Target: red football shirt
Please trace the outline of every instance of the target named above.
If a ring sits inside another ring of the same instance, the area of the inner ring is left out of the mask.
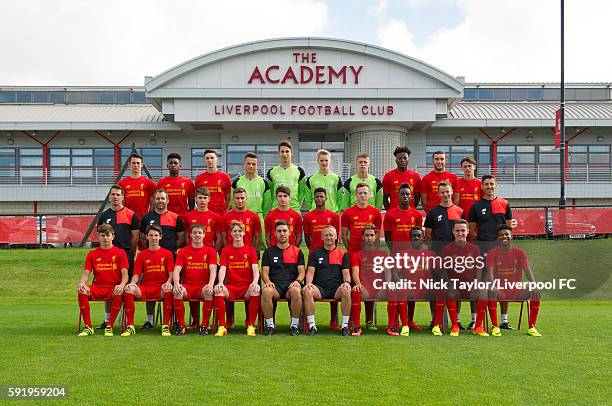
[[[482,267],[481,262],[482,262],[482,258],[480,258],[480,263],[475,260],[481,256],[480,249],[474,243],[466,242],[464,247],[459,246],[458,244],[453,242],[444,246],[441,251],[441,255],[443,258],[450,257],[454,258],[463,257],[462,263],[455,266],[454,268],[448,269],[452,278],[459,278],[463,280],[473,280],[475,270]],[[470,257],[474,260],[465,260]]]
[[[210,210],[202,212],[194,210],[187,213],[184,218],[185,218],[184,223],[185,231],[188,236],[189,243],[191,243],[191,238],[190,227],[194,224],[199,224],[203,225],[205,229],[204,240],[204,246],[214,247],[219,234],[223,231],[222,226],[222,219],[220,215]]]
[[[255,213],[249,210],[241,212],[234,210],[229,210],[223,217],[221,231],[227,232],[227,243],[230,247],[233,243],[233,239],[231,235],[230,226],[233,220],[241,222],[245,225],[245,232],[244,241],[245,245],[251,246],[252,245],[254,234],[262,232],[260,217]]]
[[[211,210],[223,216],[227,210],[226,197],[230,194],[231,186],[230,176],[218,169],[215,173],[211,174],[207,171],[204,172],[198,175],[195,180],[195,188],[206,187],[210,190],[210,199],[208,207]]]
[[[362,209],[355,205],[354,205],[343,212],[341,220],[342,227],[348,228],[350,236],[348,250],[351,254],[360,250],[361,250],[362,238],[361,229],[368,224],[373,224],[379,231],[382,224],[382,218],[380,210],[379,210],[374,207],[369,205]]]
[[[327,225],[331,225],[336,229],[337,235],[340,235],[340,218],[338,214],[330,210],[326,209],[322,212],[315,209],[303,215],[303,229],[305,234],[310,234],[311,238],[311,244],[309,248],[310,251],[323,247],[324,245],[322,238],[322,229]]]
[[[413,271],[412,269],[408,270],[404,269],[403,271],[416,277],[410,279],[417,280],[420,278],[426,278],[430,275],[434,267],[434,263],[433,259],[438,255],[435,252],[429,249],[425,246],[422,246],[420,250],[416,250],[411,246],[404,251],[410,257],[416,258],[420,257],[417,268]],[[410,264],[412,265],[416,262],[412,262]],[[431,258],[428,261],[427,258]]]
[[[403,210],[398,207],[386,211],[383,227],[385,232],[391,232],[391,240],[395,242],[400,241],[410,241],[410,230],[415,226],[423,227],[423,217],[419,211],[411,207],[407,210]]]
[[[182,283],[190,285],[204,285],[209,282],[210,274],[210,265],[217,265],[217,256],[216,252],[213,248],[206,246],[199,248],[195,248],[190,245],[179,249],[176,260],[176,266],[181,266]]]
[[[168,210],[177,213],[178,215],[183,216],[188,212],[188,198],[194,198],[195,190],[194,183],[188,178],[182,176],[176,177],[167,176],[159,180],[156,186],[157,189],[165,189],[169,197]]]
[[[370,250],[363,249],[353,254],[351,258],[351,267],[355,266],[359,267],[359,278],[362,285],[371,285],[373,280],[378,277],[382,277],[382,273],[376,273],[373,271],[374,267],[374,257],[386,257],[387,253],[377,248]]]
[[[529,264],[524,250],[513,246],[508,252],[504,251],[500,245],[488,251],[486,259],[486,269],[493,269],[495,278],[503,280],[508,280],[517,282],[522,280],[522,271],[528,268]]]
[[[252,264],[258,264],[257,251],[251,246],[244,245],[238,249],[232,245],[229,245],[224,247],[221,254],[220,266],[226,266],[226,272],[225,285],[232,286],[249,286],[253,280]]]
[[[271,234],[271,245],[274,246],[278,243],[275,233],[275,225],[277,221],[284,220],[289,223],[290,233],[289,241],[291,245],[297,245],[296,240],[296,235],[302,235],[302,218],[300,214],[291,209],[283,211],[277,208],[267,213],[265,217],[264,222],[264,229]]]
[[[383,191],[385,194],[389,194],[389,209],[399,206],[399,189],[402,183],[407,183],[410,185],[411,195],[411,206],[414,207],[414,192],[420,192],[421,188],[421,178],[419,174],[413,170],[407,169],[404,173],[395,168],[385,174],[382,180]]]
[[[150,200],[155,190],[155,183],[150,179],[144,176],[135,179],[130,177],[123,178],[118,184],[124,189],[125,197],[125,206],[135,212],[139,220],[149,211],[150,204]]]
[[[170,251],[161,247],[154,251],[147,249],[140,251],[137,256],[134,265],[134,275],[143,275],[141,285],[149,284],[158,286],[164,284],[168,279],[169,273],[173,271],[174,267],[174,260],[173,255]]]
[[[482,197],[481,180],[475,178],[469,181],[468,181],[463,178],[458,178],[458,189],[460,196],[458,206],[462,208],[466,220],[469,215],[471,206]]]
[[[439,204],[441,200],[438,194],[438,184],[443,181],[448,181],[452,184],[453,194],[459,191],[458,182],[458,177],[454,174],[447,171],[439,173],[432,170],[421,179],[421,194],[427,194],[427,207],[423,210],[428,211]]]
[[[98,247],[88,252],[84,265],[84,270],[94,273],[94,278],[92,283],[96,285],[113,286],[117,285],[121,283],[121,269],[128,269],[129,265],[127,256],[124,250],[112,245],[110,249],[106,250],[101,247]]]

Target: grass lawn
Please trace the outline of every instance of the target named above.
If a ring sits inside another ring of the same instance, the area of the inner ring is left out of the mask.
[[[68,385],[70,401],[105,403],[124,401],[157,404],[162,402],[183,403],[201,401],[208,403],[393,403],[402,402],[455,403],[609,403],[612,395],[610,367],[612,342],[607,328],[612,322],[610,267],[612,240],[595,241],[521,242],[539,279],[569,274],[576,276],[583,289],[566,300],[553,296],[543,301],[538,326],[544,337],[534,338],[525,335],[525,330],[505,332],[501,338],[478,337],[465,333],[458,337],[433,337],[427,332],[413,332],[409,338],[385,336],[382,326],[386,323],[385,304],[378,305],[379,332],[367,332],[361,337],[340,337],[323,326],[318,337],[289,337],[286,331],[288,320],[286,305],[279,305],[277,335],[273,337],[244,337],[242,305],[236,305],[237,327],[225,338],[189,336],[161,338],[158,330],[138,333],[134,338],[103,337],[98,330],[94,337],[76,338],[75,333],[78,311],[74,290],[81,272],[85,250],[0,250],[0,260],[8,265],[0,275],[1,344],[0,385]],[[428,306],[420,302],[417,306],[417,323],[427,325],[429,321]],[[325,326],[328,319],[327,304],[318,307],[318,325]],[[94,303],[92,307],[93,322],[99,323],[103,314],[102,304]],[[516,327],[519,305],[512,304],[509,318]],[[144,306],[138,303],[136,312],[137,324],[144,322]],[[463,305],[463,320],[469,320],[469,306]]]

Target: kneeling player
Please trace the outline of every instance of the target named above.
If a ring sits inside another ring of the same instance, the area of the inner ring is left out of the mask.
[[[528,282],[536,282],[531,270],[524,249],[512,246],[512,228],[505,224],[498,226],[497,238],[501,244],[489,251],[486,260],[486,269],[484,278],[489,281],[499,281],[499,286],[504,287],[521,282],[524,272]],[[542,336],[535,327],[540,307],[540,292],[536,289],[529,291],[514,289],[506,289],[500,292],[495,288],[491,290],[488,305],[489,313],[493,327],[491,335],[496,336],[501,336],[497,314],[497,301],[529,300],[529,328],[526,334],[536,337]],[[484,313],[477,315],[477,327],[481,327]]]
[[[354,254],[351,259],[351,264],[353,284],[351,295],[351,314],[354,325],[353,336],[360,336],[362,332],[360,321],[361,313],[361,300],[376,299],[378,295],[374,287],[373,280],[377,277],[373,270],[374,257],[387,257],[386,252],[379,249],[376,245],[378,238],[378,234],[376,228],[372,225],[367,225],[362,228],[362,249]]]
[[[219,327],[216,336],[223,336],[227,335],[225,316],[225,299],[237,300],[242,299],[248,302],[247,331],[247,336],[256,336],[256,331],[254,325],[259,311],[260,301],[260,295],[259,274],[257,253],[254,247],[244,244],[245,227],[243,223],[233,221],[230,226],[230,231],[232,239],[232,244],[223,248],[221,255],[218,284],[215,288],[214,305],[217,318],[219,322]]]
[[[162,234],[162,228],[154,223],[146,227],[146,238],[148,242],[148,248],[139,252],[134,265],[134,270],[131,282],[125,287],[124,300],[128,326],[122,336],[129,336],[134,335],[136,331],[134,325],[135,299],[143,301],[156,301],[163,300],[163,315],[162,336],[170,336],[169,322],[172,310],[172,272],[174,268],[174,259],[172,253],[159,245]],[[138,286],[137,282],[142,274],[142,280]]]
[[[261,303],[266,325],[265,335],[269,336],[275,334],[275,328],[273,314],[273,299],[285,299],[289,300],[291,315],[290,336],[300,335],[298,327],[302,304],[301,288],[305,277],[305,264],[303,252],[296,246],[289,243],[290,229],[289,223],[285,220],[278,220],[274,227],[275,237],[277,244],[264,250],[262,260],[262,279],[264,283],[261,298]]]
[[[190,226],[191,245],[183,248],[178,252],[173,274],[174,288],[174,309],[179,325],[176,335],[185,335],[186,329],[184,301],[198,301],[203,300],[203,316],[199,331],[200,335],[208,335],[208,326],[213,304],[213,291],[217,270],[217,256],[214,248],[204,245],[204,238],[205,230],[203,225],[197,223]],[[181,271],[183,274],[181,283]]]
[[[84,271],[77,289],[80,312],[86,327],[77,335],[82,336],[94,335],[91,319],[89,300],[98,301],[111,301],[111,311],[109,320],[106,325],[104,335],[113,336],[113,325],[122,305],[124,288],[128,281],[128,259],[125,251],[113,245],[114,231],[112,226],[108,224],[103,224],[97,227],[101,246],[88,252],[84,265]],[[86,284],[92,271],[94,275],[94,279],[91,285]]]
[[[324,246],[310,253],[306,278],[306,284],[304,288],[304,309],[308,323],[308,335],[314,336],[318,332],[315,321],[315,300],[322,299],[333,299],[341,301],[342,319],[341,336],[349,336],[348,323],[350,318],[351,302],[351,291],[348,255],[345,251],[336,246],[337,235],[334,226],[326,226],[322,232]]]

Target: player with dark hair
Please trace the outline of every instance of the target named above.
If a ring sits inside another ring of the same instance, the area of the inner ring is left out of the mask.
[[[268,247],[272,247],[276,245],[275,227],[275,223],[280,220],[285,220],[289,225],[290,229],[289,244],[297,246],[301,245],[302,235],[302,217],[300,213],[292,210],[289,206],[291,190],[286,186],[282,185],[276,188],[275,195],[277,204],[277,208],[270,211],[265,217],[264,221],[266,232],[266,243]]]
[[[203,336],[209,334],[209,322],[213,306],[213,292],[217,271],[217,254],[213,247],[204,245],[205,226],[196,223],[190,226],[191,244],[179,250],[176,261],[173,274],[174,288],[174,310],[178,323],[177,335],[184,335],[186,330],[184,300],[193,301],[203,301],[202,312],[203,316],[199,334]]]
[[[338,234],[340,231],[340,216],[336,213],[326,208],[327,192],[325,188],[319,187],[314,190],[314,197],[315,209],[307,213],[303,217],[303,225],[305,242],[311,252],[312,251],[323,246],[323,242],[321,234],[323,228],[328,225],[332,225]]]
[[[305,262],[303,252],[296,246],[291,244],[289,240],[290,232],[290,224],[285,220],[278,220],[274,227],[276,245],[267,248],[264,252],[262,258],[262,278],[264,285],[261,297],[261,303],[266,326],[265,335],[269,336],[275,334],[275,327],[273,315],[273,299],[288,299],[291,313],[290,336],[299,336],[299,320],[302,308],[302,301],[301,288],[304,283],[305,275]]]
[[[453,241],[454,237],[452,231],[453,226],[456,221],[462,218],[463,212],[461,208],[453,204],[452,200],[453,192],[452,185],[448,182],[442,180],[437,187],[440,203],[428,211],[424,221],[425,231],[425,236],[427,240],[432,242],[431,247],[436,253],[440,253],[443,246],[448,243]]]
[[[484,175],[482,178],[483,197],[472,205],[468,218],[470,225],[470,232],[471,240],[475,241],[480,248],[482,253],[486,256],[489,250],[497,245],[499,240],[497,230],[500,225],[512,226],[512,211],[508,201],[496,195],[497,181],[493,175]],[[508,302],[503,302],[500,304],[501,312],[501,321],[500,328],[505,329],[512,329],[508,319]]]
[[[362,239],[361,231],[364,226],[368,224],[373,224],[378,232],[382,225],[382,218],[380,210],[368,204],[368,200],[370,195],[370,187],[365,183],[360,183],[355,187],[357,201],[355,205],[346,209],[343,213],[341,219],[342,240],[345,246],[348,250],[349,256],[361,249]]]
[[[454,204],[462,208],[465,217],[469,216],[471,206],[482,197],[481,180],[475,177],[475,172],[477,164],[474,158],[468,156],[462,159],[460,164],[464,175],[458,179],[458,193],[454,193]]]
[[[383,224],[385,240],[392,256],[402,253],[410,244],[410,230],[416,226],[421,227],[423,224],[423,218],[420,212],[411,206],[411,193],[412,189],[408,183],[404,183],[399,186],[397,194],[398,206],[388,210],[385,215]],[[406,336],[409,335],[409,328],[417,331],[422,329],[414,321],[415,301],[406,302],[406,297],[400,297],[396,302],[391,296],[388,300],[388,308],[392,313],[399,314],[402,324],[402,328],[400,335]],[[397,306],[397,310],[393,311],[392,306]]]
[[[350,318],[351,304],[351,284],[348,253],[336,246],[337,235],[334,227],[330,225],[325,227],[322,232],[324,246],[310,253],[309,257],[303,294],[304,306],[304,312],[306,316],[308,325],[308,335],[312,336],[318,333],[315,320],[315,300],[324,299],[333,299],[341,301],[342,317],[341,336],[349,336],[348,323]]]
[[[276,190],[279,186],[283,185],[289,188],[291,192],[291,199],[289,205],[290,208],[299,213],[305,196],[305,188],[306,176],[304,170],[292,163],[293,151],[292,144],[288,140],[284,140],[279,143],[278,148],[280,164],[270,169],[266,175],[266,179],[269,185],[272,196],[276,196]],[[278,207],[278,202],[273,199],[271,209]]]
[[[134,273],[129,284],[126,285],[124,295],[124,306],[127,319],[127,327],[122,336],[130,336],[136,334],[134,325],[135,299],[145,301],[156,301],[163,300],[163,322],[161,332],[163,336],[170,336],[169,323],[172,311],[172,274],[174,267],[174,258],[172,252],[159,246],[163,231],[159,225],[153,224],[146,227],[146,237],[148,244],[148,248],[139,252],[134,265]]]
[[[167,168],[169,172],[169,176],[163,177],[157,182],[156,189],[163,189],[167,192],[169,200],[168,205],[168,210],[176,213],[180,216],[183,216],[194,207],[194,198],[195,186],[191,179],[180,175],[181,165],[181,155],[175,152],[167,154]]]
[[[346,209],[356,204],[358,199],[357,198],[356,190],[359,185],[365,183],[369,188],[370,194],[366,203],[380,210],[383,208],[383,186],[381,180],[369,174],[370,156],[366,153],[362,153],[356,156],[356,163],[357,173],[344,182],[344,188],[343,192],[344,196],[343,201],[343,209]]]
[[[398,198],[400,186],[405,183],[409,185],[411,194],[411,199],[410,206],[417,207],[420,201],[421,189],[421,178],[418,173],[408,168],[411,151],[405,146],[397,146],[393,153],[395,157],[396,168],[386,173],[382,179],[383,195],[383,203],[386,210],[398,207],[399,203]]]
[[[214,248],[218,251],[221,250],[223,242],[221,235],[222,229],[222,217],[208,208],[208,204],[210,200],[210,192],[207,187],[202,187],[195,190],[196,202],[196,208],[185,215],[185,226],[188,230],[193,224],[200,224],[205,227],[204,245]]]
[[[206,170],[196,176],[195,183],[195,188],[207,187],[211,193],[209,205],[209,209],[215,212],[222,217],[230,207],[230,201],[231,181],[229,175],[217,168],[218,160],[218,153],[213,149],[207,149],[204,153],[204,159],[206,166]]]
[[[117,183],[124,189],[125,206],[136,213],[139,219],[142,219],[145,214],[149,211],[149,207],[153,205],[153,193],[155,190],[155,184],[153,180],[142,175],[142,170],[144,162],[144,158],[140,154],[132,153],[128,159],[130,171],[130,176],[124,178]]]
[[[235,221],[230,224],[230,230],[232,237],[232,244],[223,248],[221,255],[218,282],[214,289],[214,305],[216,317],[219,322],[219,327],[215,336],[227,336],[226,319],[225,299],[244,299],[248,304],[248,308],[246,324],[248,336],[256,336],[256,330],[254,326],[259,312],[260,298],[259,271],[257,253],[254,247],[246,244],[244,238],[246,228],[244,224]]]
[[[317,150],[317,160],[319,167],[319,171],[307,178],[305,184],[305,198],[307,210],[313,210],[317,207],[314,198],[315,190],[323,187],[328,195],[326,201],[326,208],[337,213],[342,210],[343,198],[343,183],[341,178],[330,169],[331,161],[331,153],[324,149]]]
[[[442,182],[448,182],[453,190],[457,195],[459,190],[458,183],[458,179],[456,175],[450,172],[446,171],[446,154],[442,151],[435,151],[432,155],[432,159],[433,169],[421,179],[421,203],[424,210],[428,212],[433,208],[440,204],[440,196],[438,192],[438,185]],[[451,204],[454,198],[451,195]]]
[[[113,336],[113,325],[122,305],[124,288],[128,281],[128,261],[125,251],[113,245],[114,231],[110,224],[101,224],[97,229],[100,241],[100,246],[88,252],[84,265],[84,271],[77,289],[80,312],[85,325],[84,329],[77,335],[82,336],[87,336],[95,334],[91,321],[89,300],[100,301],[111,301],[110,317],[105,328],[104,336]],[[95,274],[91,285],[86,285],[91,273]]]
[[[233,191],[233,209],[227,212],[222,219],[221,233],[223,240],[223,247],[232,246],[232,239],[231,224],[235,222],[240,222],[245,226],[244,241],[245,245],[254,247],[257,251],[261,245],[262,232],[261,223],[258,215],[247,209],[247,191],[242,188],[238,188]]]

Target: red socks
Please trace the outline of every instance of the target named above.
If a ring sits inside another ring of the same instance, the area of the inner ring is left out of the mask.
[[[540,307],[540,301],[536,300],[533,300],[529,302],[529,311],[530,309],[529,318],[529,328],[535,327]]]
[[[124,297],[125,307],[125,311],[127,319],[127,324],[130,325],[134,325],[134,315],[135,309],[134,298],[134,294],[125,292]]]
[[[458,326],[457,315],[457,305],[455,300],[447,300],[446,304],[451,322],[451,326]]]
[[[203,302],[202,309],[202,322],[201,326],[208,328],[209,324],[209,322],[213,307],[213,300],[206,300],[206,298]]]
[[[81,315],[83,319],[85,325],[90,328],[93,328],[90,316],[90,307],[88,297],[86,294],[78,294],[78,301]]]
[[[250,325],[255,326],[255,323],[259,312],[260,302],[260,296],[251,296],[248,301],[248,315],[247,324]]]
[[[394,301],[389,301],[387,302],[388,324],[388,328],[395,328],[397,324],[397,308],[398,302]]]
[[[433,325],[436,326],[440,326],[443,314],[444,308],[444,301],[436,301],[435,304],[434,316]]]
[[[355,327],[360,327],[361,305],[362,295],[361,291],[357,291],[353,290],[351,293],[351,317],[353,321]],[[367,319],[367,305],[372,302],[366,302],[366,321]]]
[[[225,301],[223,296],[214,296],[213,300],[216,317],[218,321],[219,325],[225,327],[226,325],[226,320],[225,318],[226,314],[226,310]]]
[[[487,308],[487,301],[483,300],[479,300],[476,307],[477,315],[475,324],[475,328],[479,327],[483,328],[485,316]]]
[[[107,326],[113,326],[121,308],[123,300],[123,296],[121,295],[117,295],[113,297],[111,304],[111,309],[109,321],[108,320]]]
[[[174,305],[174,309],[175,315],[178,321],[178,324],[182,327],[186,327],[185,320],[185,308],[184,304],[183,299],[176,299],[176,297],[173,301]]]
[[[407,302],[405,301],[398,301],[397,304],[399,316],[401,321],[402,327],[408,325],[407,308]]]
[[[163,301],[163,324],[165,325],[169,325],[171,315],[172,311],[172,302],[173,298],[172,293],[171,291],[167,292],[164,292]]]
[[[488,303],[488,308],[489,314],[493,327],[499,327],[499,324],[497,314],[497,301],[495,300],[490,300]]]

